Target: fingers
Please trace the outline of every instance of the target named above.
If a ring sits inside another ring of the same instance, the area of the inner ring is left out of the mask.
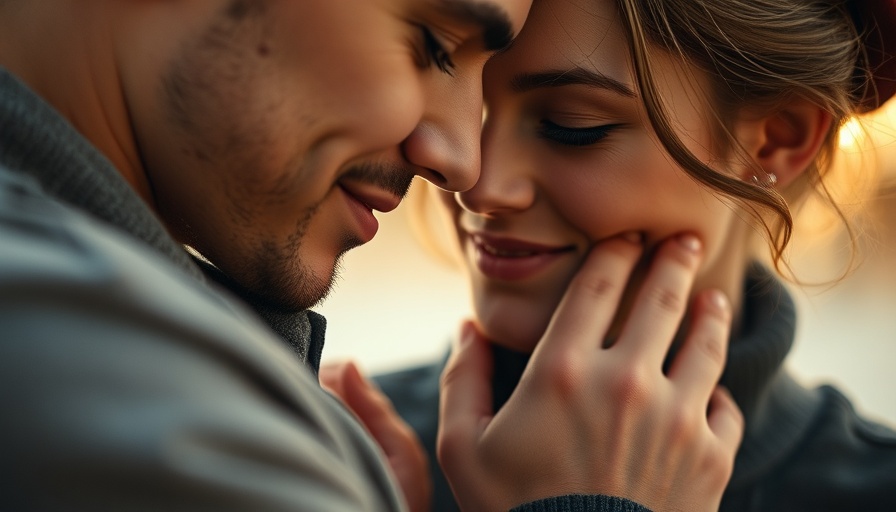
[[[687,306],[690,291],[701,257],[701,244],[697,238],[689,234],[683,234],[666,241],[659,247],[646,277],[638,292],[636,301],[624,327],[616,346],[643,360],[652,368],[660,368],[678,329]]]
[[[612,321],[631,272],[643,251],[639,235],[633,234],[608,240],[595,247],[588,256],[583,266],[573,279],[556,311],[542,340],[537,347],[537,351],[562,351],[566,349],[599,347]]]
[[[406,438],[410,433],[400,419],[391,402],[375,385],[363,376],[352,361],[322,366],[319,375],[321,385],[339,398],[359,420],[387,454],[395,445],[402,446],[407,442]]]
[[[345,364],[341,379],[342,397],[351,410],[356,414],[374,438],[386,453],[391,453],[392,449],[405,444],[409,433],[399,418],[390,401],[376,386],[367,379],[363,377],[354,363],[350,362]]]
[[[343,383],[343,378],[347,362],[338,362],[321,365],[318,374],[320,384],[326,390],[344,402],[346,402],[345,395],[345,391]]]
[[[484,342],[469,329],[443,374],[438,451],[440,462],[460,503],[473,510],[507,509],[508,505],[559,494],[603,494],[633,497],[652,509],[716,509],[730,475],[736,450],[743,434],[743,420],[732,399],[723,391],[712,391],[724,364],[731,309],[711,293],[698,295],[687,336],[668,376],[661,365],[679,328],[702,254],[696,238],[682,235],[661,244],[634,299],[620,338],[608,349],[601,348],[634,269],[643,252],[640,242],[618,238],[597,245],[568,289],[513,395],[496,414],[491,410],[491,355]]]
[[[706,404],[722,373],[726,361],[731,318],[731,308],[724,294],[717,290],[709,290],[699,294],[694,300],[692,324],[686,338],[673,362],[668,375],[683,395],[693,397],[693,403]]]
[[[462,328],[460,339],[443,371],[441,379],[438,451],[439,460],[444,464],[450,464],[455,461],[460,465],[464,464],[464,454],[471,450],[479,434],[493,414],[491,383],[492,366],[491,355],[486,342],[478,334],[472,323],[468,322]]]
[[[382,449],[403,492],[409,511],[418,512],[427,510],[430,504],[432,488],[425,451],[417,435],[395,410],[391,402],[376,385],[362,375],[354,364],[349,363],[346,368],[344,382],[347,402]]]
[[[402,491],[410,511],[415,512],[428,510],[432,493],[427,457],[420,441],[416,434],[401,418],[395,410],[391,402],[375,384],[362,375],[354,363],[349,362],[323,366],[319,374],[322,385],[338,396],[355,415],[381,448]]]
[[[708,409],[708,423],[710,428],[721,442],[724,449],[732,461],[742,439],[744,430],[744,419],[742,413],[725,387],[717,386],[712,393]]]

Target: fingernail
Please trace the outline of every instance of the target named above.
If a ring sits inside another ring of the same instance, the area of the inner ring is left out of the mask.
[[[468,321],[462,325],[459,341],[460,346],[466,346],[472,343],[474,339],[475,335],[475,329],[472,322]]]
[[[627,232],[621,235],[623,239],[624,239],[634,244],[638,244],[638,245],[642,244],[643,240],[643,233],[636,231],[630,231],[632,232]]]
[[[723,312],[727,312],[730,308],[730,304],[726,295],[722,291],[718,290],[713,290],[709,292],[709,299],[711,303],[718,309]]]
[[[677,237],[678,242],[686,249],[692,252],[696,253],[701,250],[702,245],[699,239],[695,236],[691,234],[684,234]]]

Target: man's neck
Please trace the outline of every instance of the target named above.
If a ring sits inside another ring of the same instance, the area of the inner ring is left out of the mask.
[[[25,83],[58,111],[86,138],[104,154],[144,200],[152,206],[154,202],[139,154],[116,63],[112,32],[106,17],[96,2],[41,1],[37,2],[14,0],[0,5],[0,64]]]

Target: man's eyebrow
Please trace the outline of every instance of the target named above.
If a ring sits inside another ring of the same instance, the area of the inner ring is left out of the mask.
[[[515,75],[511,81],[511,89],[515,92],[521,93],[540,88],[557,87],[569,85],[579,85],[610,90],[626,97],[636,97],[635,92],[627,85],[604,74],[578,67],[565,70],[551,70],[534,73],[522,73]]]
[[[507,12],[495,4],[486,1],[466,0],[437,0],[438,9],[445,15],[467,24],[478,25],[481,29],[486,50],[493,51],[500,50],[510,45],[514,37],[513,25]]]

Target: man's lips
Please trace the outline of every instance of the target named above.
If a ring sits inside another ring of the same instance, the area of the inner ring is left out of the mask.
[[[395,209],[400,203],[402,198],[390,192],[376,186],[361,182],[349,181],[340,182],[340,186],[346,193],[371,210],[376,210],[382,212],[389,212]]]
[[[339,188],[346,196],[347,203],[356,220],[358,229],[358,238],[361,244],[366,243],[373,239],[379,227],[379,223],[373,214],[373,210],[388,212],[394,210],[401,201],[401,197],[370,184],[356,181],[345,181],[339,183]]]

